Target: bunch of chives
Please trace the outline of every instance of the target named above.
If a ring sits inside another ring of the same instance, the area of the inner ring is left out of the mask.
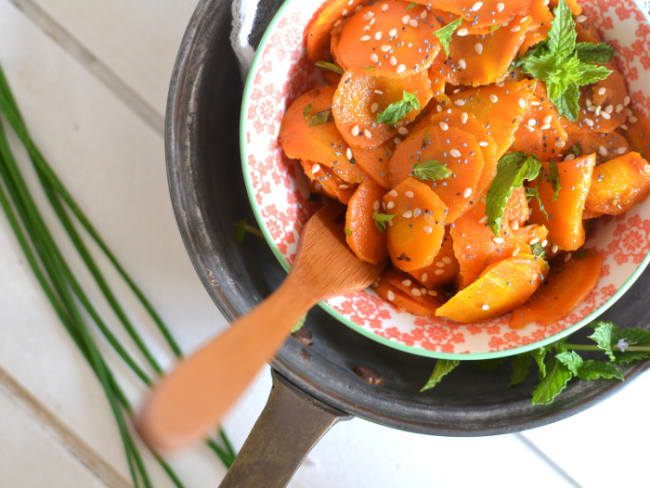
[[[151,483],[140,454],[135,444],[130,424],[134,418],[133,410],[102,355],[95,340],[90,334],[85,312],[118,355],[148,388],[153,382],[113,334],[84,291],[54,239],[33,198],[9,146],[3,123],[0,118],[0,204],[30,267],[63,325],[95,373],[108,400],[120,434],[134,487],[150,487]],[[0,111],[26,149],[47,198],[67,234],[115,315],[147,362],[158,376],[163,373],[162,369],[129,319],[85,244],[77,229],[79,224],[104,254],[150,316],[175,356],[182,357],[180,348],[160,316],[117,259],[44,158],[29,134],[3,71],[0,66]],[[207,439],[206,443],[228,468],[233,463],[236,454],[224,431],[219,429],[220,443],[213,439]],[[184,486],[161,456],[154,452],[154,456],[177,487]]]

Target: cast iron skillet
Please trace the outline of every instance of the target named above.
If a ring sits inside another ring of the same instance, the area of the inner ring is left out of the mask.
[[[489,372],[466,362],[431,393],[417,393],[432,369],[434,361],[385,347],[355,333],[317,307],[310,311],[301,342],[290,337],[272,362],[275,385],[268,404],[223,486],[284,486],[311,446],[338,418],[353,415],[388,426],[421,433],[451,436],[477,436],[513,432],[550,423],[579,412],[622,387],[622,382],[574,382],[555,404],[545,407],[532,407],[528,397],[534,385],[534,377],[519,387],[508,389],[508,365]],[[238,148],[238,122],[242,88],[238,66],[228,40],[231,18],[231,1],[200,0],[185,34],[174,70],[168,100],[165,138],[168,176],[172,202],[185,244],[198,274],[219,309],[230,320],[246,312],[279,284],[285,274],[264,241],[249,235],[242,244],[234,241],[235,222],[243,218],[253,221],[241,173]],[[634,287],[605,315],[624,327],[650,324],[650,312],[645,302],[650,290],[650,271],[646,271]],[[262,0],[251,41],[256,44],[281,0]],[[369,382],[354,371],[359,367],[374,369],[380,385]],[[647,368],[649,363],[630,365],[624,373],[629,380]]]

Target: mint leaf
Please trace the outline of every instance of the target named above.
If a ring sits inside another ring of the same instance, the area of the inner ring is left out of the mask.
[[[603,66],[599,66],[594,64],[585,64],[583,63],[579,65],[577,76],[575,81],[580,86],[584,86],[592,84],[605,79],[613,72],[609,69]]]
[[[383,232],[387,231],[386,230],[387,223],[393,219],[396,216],[392,214],[377,213],[373,213],[373,218],[378,228]]]
[[[308,118],[313,108],[312,104],[309,104],[305,106],[303,110],[303,115],[306,121]]]
[[[310,116],[308,120],[308,124],[310,127],[320,125],[329,122],[333,121],[332,112],[328,109],[327,109]]]
[[[529,201],[534,197],[537,201],[540,210],[548,219],[549,215],[544,206],[540,195],[538,185],[533,187],[526,187],[525,193]]]
[[[568,153],[572,154],[576,157],[578,157],[582,155],[583,151],[582,147],[580,143],[576,143],[570,147]]]
[[[498,30],[501,26],[500,24],[493,24],[495,25],[490,26],[489,30],[491,34],[492,33]]]
[[[554,190],[554,196],[552,200],[553,201],[557,200],[561,191],[562,187],[559,175],[558,165],[556,161],[551,161],[549,165],[549,171],[546,177],[548,181],[552,186]]]
[[[510,379],[509,387],[515,386],[522,383],[527,379],[530,374],[532,361],[531,356],[527,353],[525,354],[521,354],[513,357],[512,363],[512,367]]]
[[[557,358],[553,357],[548,361],[547,368],[547,373],[536,387],[532,394],[531,403],[535,405],[546,405],[552,403],[555,398],[565,389],[569,382],[574,376],[572,372]]]
[[[494,234],[499,235],[501,223],[507,202],[515,188],[522,186],[525,181],[531,181],[537,178],[541,168],[541,163],[535,156],[527,155],[522,152],[515,152],[504,155],[499,161],[497,168],[497,174],[492,183],[488,191],[486,198],[486,214],[488,218],[488,223]]]
[[[591,360],[585,360],[579,369],[577,374],[578,378],[585,380],[608,379],[618,379],[622,381],[625,379],[622,374],[616,366],[610,362]]]
[[[447,56],[449,56],[450,50],[449,45],[451,41],[453,34],[458,28],[461,24],[463,19],[460,17],[434,32],[434,34],[439,40]]]
[[[392,103],[385,109],[377,115],[376,120],[377,122],[392,125],[396,124],[399,120],[403,119],[407,114],[413,110],[420,110],[420,103],[417,96],[406,91],[403,91],[403,96],[401,101]]]
[[[327,61],[319,61],[315,63],[315,66],[320,67],[318,68],[326,69],[341,75],[345,72],[342,68],[335,64]]]
[[[291,330],[290,334],[291,333],[294,333],[301,329],[304,325],[306,321],[307,315],[304,315],[294,326]]]
[[[531,355],[537,364],[540,376],[543,379],[546,375],[546,367],[545,360],[548,350],[546,346],[543,346],[530,352]]]
[[[583,360],[579,354],[574,351],[565,351],[559,353],[555,355],[555,358],[568,368],[572,374],[577,375],[579,370],[583,363]]]
[[[235,225],[235,233],[234,237],[237,242],[242,242],[245,238],[246,234],[251,234],[263,238],[262,232],[258,229],[248,224],[247,219],[243,219],[238,221]]]
[[[546,253],[541,243],[536,243],[531,246],[531,250],[534,256],[538,258],[545,259],[546,259]]]
[[[345,231],[346,236],[351,236],[353,235],[353,231],[352,230],[348,228],[344,228],[344,233]]]
[[[429,379],[425,385],[421,388],[420,392],[426,391],[436,386],[445,376],[456,368],[460,364],[460,360],[451,360],[439,359],[436,363],[433,371]]]
[[[561,89],[557,85],[548,84],[546,89],[551,88],[548,92],[550,100],[555,106],[561,116],[563,116],[572,121],[577,121],[580,109],[579,104],[580,93],[578,85],[574,83],[570,83],[565,87]]]
[[[419,4],[415,2],[412,2],[407,5],[406,10],[410,10],[418,6]]]
[[[638,328],[626,329],[618,327],[614,327],[612,334],[612,346],[627,346],[650,346],[650,331]],[[616,356],[616,364],[627,364],[638,360],[650,358],[650,352],[640,351],[625,351],[619,352],[617,349]]]
[[[556,57],[552,54],[548,53],[537,56],[529,54],[523,59],[522,67],[524,72],[531,75],[534,78],[542,80],[546,80],[551,72],[552,73],[556,68]]]
[[[435,159],[413,164],[412,171],[413,176],[419,179],[426,180],[435,181],[447,178],[453,173],[444,165]]]
[[[605,64],[611,61],[614,55],[614,48],[606,43],[593,43],[581,42],[576,44],[576,51],[579,59],[584,63],[594,63]]]
[[[554,18],[551,22],[551,27],[548,33],[548,48],[553,54],[559,58],[558,63],[572,55],[576,47],[576,42],[577,34],[575,28],[575,23],[572,12],[564,0],[559,0],[557,7],[553,10]]]
[[[609,357],[611,361],[615,361],[616,358],[612,350],[612,334],[615,326],[613,323],[604,321],[599,321],[591,324],[594,329],[594,333],[587,338],[594,340],[599,349],[601,349]]]

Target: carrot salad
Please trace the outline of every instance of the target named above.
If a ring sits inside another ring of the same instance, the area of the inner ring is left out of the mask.
[[[631,107],[627,86],[614,61],[614,50],[586,20],[578,2],[561,0],[439,0],[399,1],[330,0],[316,13],[306,32],[307,55],[323,72],[326,83],[303,94],[289,105],[281,125],[280,142],[288,158],[299,159],[313,191],[347,204],[345,237],[351,250],[362,260],[374,264],[389,263],[375,288],[378,294],[398,309],[417,315],[443,317],[459,322],[476,322],[512,312],[511,327],[520,328],[531,322],[549,324],[564,317],[591,292],[599,278],[602,259],[596,250],[583,248],[591,221],[605,215],[620,215],[647,197],[650,187],[649,146],[650,120]]]

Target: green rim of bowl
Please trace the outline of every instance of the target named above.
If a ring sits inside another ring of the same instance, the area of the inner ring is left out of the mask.
[[[365,328],[358,325],[339,313],[325,302],[320,302],[319,306],[339,321],[360,334],[384,345],[410,354],[439,359],[462,360],[482,360],[506,357],[530,351],[555,342],[573,333],[593,321],[613,305],[621,296],[625,294],[634,283],[641,275],[650,262],[650,251],[643,260],[613,296],[596,310],[575,324],[558,333],[539,341],[507,350],[477,353],[447,353],[427,350],[402,344],[382,337]],[[261,40],[247,77],[244,89],[240,117],[239,137],[242,168],[248,197],[256,219],[267,243],[282,266],[286,271],[290,271],[290,266],[275,244],[260,212],[254,196],[254,190],[249,176],[248,165],[248,153],[245,137],[246,114],[248,113],[250,92],[253,84],[253,76],[271,33],[282,16],[285,10],[292,0],[285,0],[276,13],[266,30]],[[650,25],[650,16],[638,5],[644,15],[646,22]]]

